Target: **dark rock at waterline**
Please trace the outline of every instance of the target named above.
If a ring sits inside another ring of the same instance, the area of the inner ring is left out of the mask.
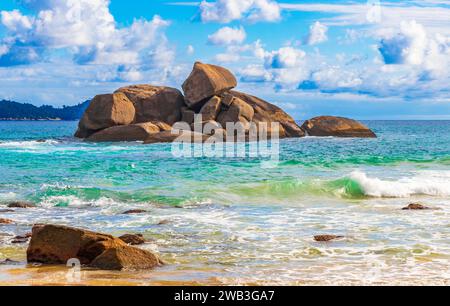
[[[134,210],[129,210],[122,213],[123,214],[127,215],[130,214],[143,214],[148,212],[149,211],[138,209],[132,209]]]
[[[20,262],[12,260],[8,258],[3,261],[0,261],[0,265],[17,265],[21,264]]]
[[[28,238],[26,239],[15,239],[10,242],[13,244],[24,244],[28,243],[29,239]]]
[[[13,244],[23,244],[28,243],[29,239],[32,237],[32,233],[27,233],[23,235],[19,235],[13,238],[11,242]]]
[[[328,242],[333,241],[335,240],[344,238],[344,236],[328,235],[316,235],[318,236],[314,236],[314,240],[318,242]]]
[[[2,209],[1,208],[0,213],[10,213],[15,211],[11,209],[10,209]]]
[[[426,206],[422,204],[417,203],[414,203],[410,204],[406,207],[402,208],[402,210],[430,210],[431,208]]]
[[[103,142],[140,141],[144,141],[153,134],[161,132],[161,127],[163,127],[163,130],[170,130],[171,127],[163,123],[145,122],[147,123],[143,123],[128,125],[111,127],[95,133],[87,138],[87,141],[96,142]]]
[[[34,208],[37,206],[33,203],[24,201],[14,201],[16,202],[12,202],[7,205],[8,208],[20,208],[24,209],[29,208]]]
[[[142,234],[126,234],[121,236],[118,238],[130,245],[141,245],[145,243],[146,241],[143,236]]]
[[[157,225],[166,225],[170,223],[170,221],[168,220],[161,220],[160,223],[159,221]]]
[[[321,116],[308,120],[302,125],[302,129],[310,136],[327,137],[331,136],[334,137],[344,137],[367,138],[377,138],[376,134],[372,131],[366,126],[359,122],[355,120],[350,119],[341,117],[325,116]]]
[[[185,130],[181,130],[176,133],[169,131],[160,132],[155,134],[150,135],[144,142],[144,144],[167,143],[181,142],[190,143],[203,143],[214,136],[212,136],[199,133]]]
[[[56,264],[66,264],[68,260],[76,258],[84,265],[103,270],[127,270],[150,269],[155,268],[163,263],[158,256],[150,252],[130,246],[118,238],[108,235],[75,228],[53,225],[34,225],[31,240],[27,250],[27,259],[29,263]]]
[[[0,218],[0,224],[11,224],[16,223],[12,220],[8,219]]]

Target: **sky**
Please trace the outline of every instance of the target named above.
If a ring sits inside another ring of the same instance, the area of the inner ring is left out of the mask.
[[[229,68],[237,77],[239,84],[237,89],[263,98],[281,107],[297,119],[306,119],[319,115],[336,115],[364,119],[450,119],[450,0],[385,1],[371,0],[334,1],[330,0],[218,0],[196,1],[167,0],[0,0],[0,98],[41,105],[74,105],[91,98],[97,94],[108,93],[128,84],[143,84],[164,85],[180,88],[196,61],[220,65]]]

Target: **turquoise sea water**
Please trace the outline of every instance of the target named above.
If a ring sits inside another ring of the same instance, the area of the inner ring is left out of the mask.
[[[144,247],[158,252],[169,264],[155,273],[123,277],[143,283],[153,280],[229,284],[348,284],[393,282],[404,283],[448,284],[450,280],[450,121],[370,121],[366,124],[378,134],[378,139],[303,138],[282,140],[280,146],[280,162],[277,167],[269,169],[261,167],[261,160],[254,158],[177,158],[172,155],[170,144],[143,145],[138,143],[96,144],[82,142],[72,138],[77,122],[0,122],[0,206],[11,200],[28,200],[38,203],[38,208],[0,214],[0,218],[14,219],[19,225],[0,225],[0,261],[12,254],[19,257],[24,247],[11,245],[7,237],[28,231],[33,223],[55,223],[87,228],[116,235],[134,232],[142,233],[152,242]],[[313,242],[312,236],[320,234],[346,235],[345,240],[326,244]],[[400,210],[413,201],[441,209],[416,212]],[[147,208],[148,214],[124,216],[119,213],[134,208]],[[7,277],[0,271],[0,279]]]

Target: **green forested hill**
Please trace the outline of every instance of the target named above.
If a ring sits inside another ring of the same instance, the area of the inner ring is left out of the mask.
[[[61,108],[55,108],[52,106],[46,105],[38,107],[31,104],[25,104],[12,101],[0,100],[0,120],[74,120],[79,120],[91,101],[86,101],[75,106],[64,106]]]

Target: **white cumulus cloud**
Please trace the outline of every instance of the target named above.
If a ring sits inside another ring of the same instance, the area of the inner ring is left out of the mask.
[[[214,2],[201,1],[200,6],[200,17],[203,22],[213,22],[228,23],[232,21],[244,19],[250,22],[256,22],[260,21],[273,22],[280,20],[281,16],[281,9],[278,3],[273,0],[218,0]]]
[[[310,45],[314,45],[322,43],[328,40],[327,34],[328,28],[327,26],[317,21],[310,27],[309,33],[305,40],[306,44]]]
[[[424,26],[414,21],[402,22],[399,30],[382,39],[379,46],[379,50],[381,54],[385,64],[409,65],[423,72],[424,77],[439,77],[450,76],[450,38],[438,33],[434,35],[430,35],[427,31]]]
[[[288,68],[292,68],[300,66],[306,54],[304,51],[291,47],[283,47],[276,51],[269,52],[265,54],[265,65],[268,67],[277,69]]]
[[[45,52],[60,49],[67,49],[77,63],[114,64],[123,64],[134,65],[142,63],[148,60],[154,50],[167,43],[163,31],[170,23],[157,16],[150,20],[139,19],[134,21],[129,27],[121,28],[117,26],[114,18],[109,9],[110,0],[25,0],[23,4],[27,5],[33,15],[27,16],[16,10],[10,12],[6,11],[1,11],[1,23],[8,31],[3,43],[8,46],[8,52],[0,57],[0,65],[7,66],[27,63],[40,60]]]
[[[246,33],[243,27],[238,28],[224,27],[223,27],[213,34],[209,36],[208,37],[208,42],[214,45],[226,45],[239,44],[243,43],[246,38]]]

